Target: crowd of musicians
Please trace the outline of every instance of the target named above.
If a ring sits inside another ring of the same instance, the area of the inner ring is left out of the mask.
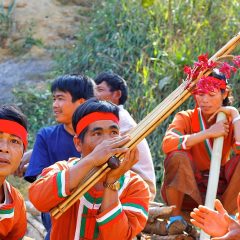
[[[57,125],[42,127],[36,135],[33,149],[27,149],[28,141],[27,118],[17,106],[8,104],[0,106],[0,239],[13,240],[22,239],[28,230],[24,200],[19,191],[5,179],[13,173],[31,183],[28,192],[29,201],[41,212],[42,222],[47,231],[46,239],[56,240],[125,239],[132,239],[144,229],[148,218],[149,202],[156,198],[156,182],[153,162],[149,146],[145,138],[135,148],[127,147],[132,138],[129,133],[137,124],[124,106],[128,98],[128,88],[125,80],[117,74],[110,72],[102,72],[94,79],[81,75],[64,75],[57,78],[51,83],[52,109]],[[233,106],[233,99],[231,85],[231,73],[236,71],[240,64],[240,57],[235,58],[234,66],[224,63],[219,67],[202,55],[197,63],[210,69],[212,73],[202,75],[190,91],[195,102],[194,108],[178,112],[170,123],[160,146],[165,155],[163,180],[160,188],[161,199],[168,205],[174,205],[173,211],[166,227],[169,234],[181,234],[192,225],[202,229],[215,240],[226,239],[240,239],[240,219],[237,214],[240,210],[240,117],[239,110]],[[210,171],[214,140],[223,136],[223,145],[217,193],[214,210],[204,206],[208,183]],[[66,201],[86,180],[94,169],[100,169],[106,162],[110,166],[108,171],[65,210],[61,210],[58,206]],[[225,114],[224,120],[216,121],[219,111]],[[118,165],[111,169],[110,159],[115,159]],[[58,209],[60,215],[56,218],[52,213],[52,209]],[[189,76],[193,73],[191,67],[184,70]],[[120,159],[113,156],[122,156]]]

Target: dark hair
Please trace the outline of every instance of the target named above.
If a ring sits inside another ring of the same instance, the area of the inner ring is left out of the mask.
[[[86,101],[78,107],[77,108],[74,113],[72,119],[72,123],[74,131],[76,132],[77,123],[85,116],[93,112],[108,112],[112,113],[118,117],[119,119],[119,110],[117,106],[117,105],[107,101],[102,101],[96,99],[96,98],[92,98]],[[87,127],[80,133],[79,137],[83,142],[85,134],[86,133],[88,129]]]
[[[86,100],[94,96],[94,85],[95,85],[94,81],[90,78],[86,76],[76,75],[63,75],[65,76],[61,76],[54,80],[54,81],[51,86],[51,91],[52,93],[58,90],[64,92],[68,92],[71,94],[72,98],[72,102],[74,102],[82,98]]]
[[[101,72],[95,79],[95,83],[98,85],[105,81],[110,88],[110,90],[111,92],[119,90],[121,91],[121,96],[118,103],[123,105],[126,101],[128,97],[128,88],[126,82],[123,78],[116,74],[108,72]]]
[[[217,69],[213,69],[212,73],[209,75],[223,81],[225,81],[227,85],[228,95],[223,101],[223,106],[228,106],[232,105],[233,101],[232,89],[231,88],[228,84],[228,82],[226,76]],[[221,90],[222,93],[226,92],[224,91],[226,90]]]
[[[9,105],[4,105],[0,106],[0,119],[3,119],[13,121],[18,123],[24,127],[27,131],[27,119],[26,117],[18,107],[14,105],[11,105],[7,104]]]

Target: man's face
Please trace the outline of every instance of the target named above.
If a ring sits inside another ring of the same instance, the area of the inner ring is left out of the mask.
[[[80,142],[77,144],[80,144],[80,149],[76,148],[81,151],[82,155],[85,156],[92,152],[94,148],[104,140],[110,139],[119,135],[119,127],[114,121],[110,120],[100,120],[95,122],[88,125],[88,129],[84,137],[84,141],[82,143],[79,139]]]
[[[222,105],[222,103],[225,97],[226,97],[226,93],[224,94],[222,94],[220,90],[216,89],[214,91],[206,93],[202,93],[196,94],[196,99],[197,103],[200,108],[202,112],[205,116],[210,116],[218,110]]]
[[[63,92],[58,90],[54,92],[53,93],[53,111],[55,118],[58,123],[69,124],[70,124],[72,120],[72,116],[74,112],[79,105],[80,104],[79,101],[72,102],[72,97],[70,93],[68,92]]]
[[[104,80],[103,82],[97,85],[96,84],[95,91],[95,95],[97,99],[102,100],[109,101],[113,103],[118,105],[119,103],[119,98],[122,96],[118,94],[121,91],[111,91],[110,88]]]
[[[23,157],[24,146],[22,140],[18,137],[12,134],[9,134],[4,132],[0,132],[0,177],[5,177],[11,174],[16,171],[21,161],[22,155]]]

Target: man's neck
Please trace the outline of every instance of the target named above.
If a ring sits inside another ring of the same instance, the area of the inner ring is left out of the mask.
[[[74,135],[75,133],[73,129],[72,124],[63,124],[64,126],[64,128],[69,134]]]

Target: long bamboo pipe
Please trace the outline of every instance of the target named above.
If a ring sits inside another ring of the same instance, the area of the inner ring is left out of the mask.
[[[214,200],[216,199],[218,186],[220,171],[222,155],[222,153],[224,138],[223,136],[214,139],[212,154],[211,157],[211,161],[209,175],[207,190],[205,201],[205,206],[211,208],[209,209],[214,209]],[[219,112],[217,116],[216,122],[218,122],[226,119],[226,115],[222,112]],[[210,239],[210,235],[206,234],[202,229],[200,235],[200,240],[206,240]]]
[[[149,114],[129,133],[131,138],[131,140],[124,146],[126,147],[133,148],[143,140],[147,136],[163,121],[185,101],[188,99],[191,94],[190,90],[194,87],[201,75],[209,75],[211,73],[206,71],[200,73],[198,78],[192,81],[189,86],[189,81],[184,81],[179,87],[162,102]],[[95,174],[95,178],[91,176],[85,180],[88,182],[86,189],[82,184],[75,190],[78,193],[74,198],[70,196],[65,200],[56,207],[50,211],[52,216],[56,218],[60,217],[62,214],[64,212],[71,206],[92,187],[93,187],[97,179],[101,179],[107,172],[111,170],[106,164],[102,170],[99,174]],[[240,32],[235,36],[216,53],[208,60],[216,60],[217,58],[226,56],[235,49],[240,42]],[[174,98],[172,97],[175,93],[176,97]],[[98,169],[93,172],[98,173]],[[71,197],[71,201],[67,199]],[[122,158],[122,155],[117,157]]]

